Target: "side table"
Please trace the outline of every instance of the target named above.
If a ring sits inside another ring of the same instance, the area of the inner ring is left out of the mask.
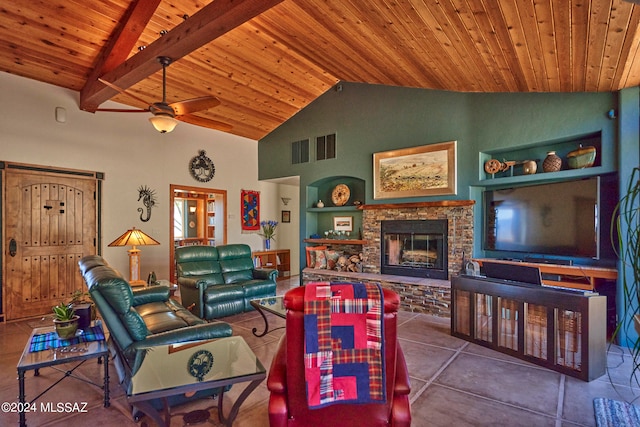
[[[265,328],[263,332],[259,334],[257,332],[257,328],[252,328],[252,333],[259,338],[265,335],[269,332],[269,326],[267,318],[264,312],[266,311],[284,319],[286,318],[286,309],[284,306],[284,296],[275,296],[273,297],[268,297],[250,300],[250,305],[254,307],[262,317],[265,323]],[[274,330],[281,329],[282,327],[271,329]]]
[[[180,343],[154,347],[154,350],[147,353],[139,369],[132,377],[127,392],[127,400],[133,407],[146,414],[160,427],[170,427],[172,417],[182,415],[185,425],[203,422],[209,419],[209,410],[198,410],[187,413],[171,413],[167,398],[174,396],[194,393],[203,390],[219,390],[218,402],[216,406],[219,422],[227,427],[231,427],[242,404],[251,393],[266,377],[266,370],[242,337],[232,336],[208,341]],[[225,387],[242,383],[248,383],[232,406],[227,417],[224,416],[223,405]],[[164,407],[158,410],[151,402],[158,399],[164,403]]]
[[[29,402],[29,406],[67,377],[72,377],[92,384],[104,390],[104,407],[110,407],[109,394],[109,369],[108,364],[109,353],[106,341],[104,338],[93,341],[79,343],[63,347],[50,348],[40,351],[31,351],[31,344],[35,336],[48,334],[55,331],[55,327],[38,328],[34,329],[27,342],[17,366],[19,389],[19,401],[21,410],[19,414],[21,427],[26,426],[26,420],[25,371],[34,370],[34,376],[38,376],[41,368],[50,367],[64,373],[62,377]],[[104,367],[104,381],[102,386],[78,377],[72,373],[88,360],[96,358]],[[73,362],[79,362],[70,370],[62,370],[56,366]],[[97,326],[102,335],[104,337],[101,327]]]
[[[162,279],[158,280],[157,279],[157,284],[162,285],[168,286],[170,290],[170,297],[174,299],[176,293],[178,289],[178,285],[168,280]]]

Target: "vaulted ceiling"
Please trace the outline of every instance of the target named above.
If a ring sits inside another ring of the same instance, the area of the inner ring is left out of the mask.
[[[81,92],[78,107],[91,112],[110,99],[139,109],[162,99],[162,72],[157,56],[170,56],[174,61],[167,69],[167,103],[209,95],[219,98],[221,105],[192,115],[186,121],[257,140],[265,136],[338,82],[344,81],[468,92],[556,92],[615,91],[640,84],[640,6],[619,0],[215,0],[10,0],[0,5],[0,70]],[[99,82],[100,78],[134,95],[129,96]],[[94,114],[119,114],[98,111]]]

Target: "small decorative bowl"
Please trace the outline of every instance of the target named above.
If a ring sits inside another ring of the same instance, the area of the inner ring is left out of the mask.
[[[567,158],[568,164],[571,169],[576,169],[587,168],[593,166],[596,156],[596,148],[592,146],[584,147],[580,146],[581,147],[567,154]]]

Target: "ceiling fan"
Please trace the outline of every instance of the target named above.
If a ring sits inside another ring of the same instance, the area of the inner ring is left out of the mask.
[[[233,127],[225,123],[209,119],[201,118],[190,114],[205,110],[221,105],[219,99],[213,96],[205,96],[176,102],[169,104],[166,101],[166,67],[172,63],[172,58],[161,56],[156,59],[162,65],[163,75],[162,85],[163,93],[162,101],[149,104],[148,102],[138,97],[111,83],[100,78],[98,80],[107,86],[142,103],[148,104],[147,109],[98,109],[95,111],[110,112],[149,112],[153,115],[149,120],[156,129],[161,133],[171,132],[180,121],[214,128],[225,131],[230,131]]]

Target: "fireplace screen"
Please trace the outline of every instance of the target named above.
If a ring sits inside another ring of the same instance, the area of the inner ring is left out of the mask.
[[[446,240],[447,234],[447,220],[401,220],[399,221],[382,221],[382,252],[381,269],[383,274],[391,274],[420,277],[447,278]]]

